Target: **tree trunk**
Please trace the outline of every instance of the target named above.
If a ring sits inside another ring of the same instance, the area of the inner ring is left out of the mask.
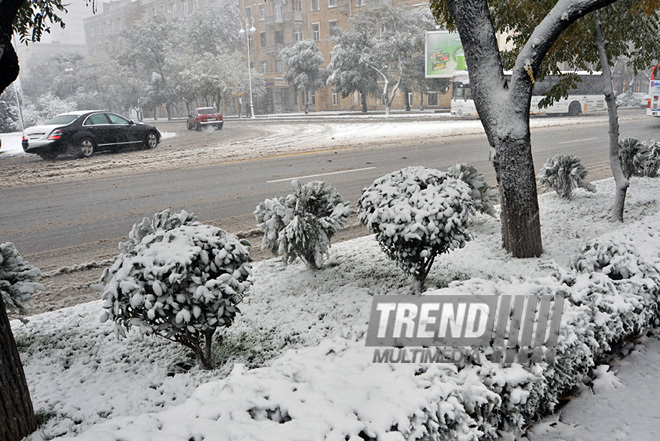
[[[409,89],[405,89],[404,91],[405,101],[405,111],[410,112],[411,110],[411,106],[409,93],[410,93]]]
[[[628,179],[624,176],[619,155],[619,130],[617,106],[613,88],[611,72],[607,55],[605,49],[606,43],[602,33],[602,29],[600,19],[598,13],[596,13],[595,27],[596,43],[602,69],[604,84],[604,94],[608,109],[609,125],[609,152],[610,164],[615,182],[616,187],[614,203],[611,214],[611,220],[614,222],[623,222],[624,209],[626,196],[629,185]]]
[[[14,48],[11,41],[11,37],[13,33],[12,24],[20,8],[23,4],[25,0],[2,0],[0,3],[0,95],[17,78],[19,71],[18,59]]]
[[[304,102],[305,104],[304,109],[304,113],[307,115],[309,112],[309,91],[305,89],[304,94],[305,99]]]
[[[423,100],[424,96],[424,93],[420,91],[420,95],[419,110],[422,111],[424,110]]]
[[[502,211],[503,243],[509,253],[518,258],[539,257],[542,252],[542,244],[536,181],[531,150],[531,142],[529,134],[529,128],[527,124],[527,135],[523,137],[507,137],[499,139],[499,149],[498,166],[501,184],[499,187],[502,201]]]
[[[6,312],[5,305],[0,295],[0,440],[7,441],[18,441],[36,430],[37,424],[24,372]]]
[[[367,113],[368,109],[367,108],[367,97],[365,92],[360,91],[361,97],[362,112],[365,113]]]

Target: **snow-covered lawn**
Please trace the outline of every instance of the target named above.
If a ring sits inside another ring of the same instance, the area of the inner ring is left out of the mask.
[[[98,441],[113,440],[360,440],[369,437],[384,440],[414,439],[430,414],[442,417],[427,428],[458,420],[457,434],[470,425],[460,402],[496,403],[500,397],[484,386],[473,368],[457,372],[453,365],[385,364],[372,363],[373,350],[363,345],[373,294],[412,294],[415,285],[386,258],[372,236],[334,245],[324,269],[312,272],[298,262],[285,268],[277,258],[254,264],[254,286],[244,302],[234,325],[223,333],[224,341],[214,349],[218,368],[210,372],[200,371],[178,345],[131,333],[126,340],[116,341],[111,324],[98,322],[102,311],[100,301],[30,317],[28,323],[11,322],[21,352],[35,407],[45,422],[29,441],[64,437]],[[572,201],[561,200],[552,192],[540,198],[545,253],[538,259],[513,259],[501,249],[499,221],[486,216],[478,216],[472,228],[474,239],[464,248],[438,258],[428,278],[427,288],[445,288],[453,282],[476,278],[485,279],[477,284],[452,285],[451,290],[485,289],[500,280],[516,289],[521,278],[532,278],[542,285],[560,267],[566,269],[572,257],[591,239],[601,236],[634,238],[640,254],[660,269],[660,179],[633,178],[627,202],[626,223],[620,226],[607,221],[614,185],[612,180],[596,182],[597,194],[577,190]],[[603,371],[594,397],[588,389],[578,400],[601,400],[597,412],[587,416],[578,405],[563,409],[565,424],[536,426],[540,432],[553,431],[554,435],[539,435],[531,439],[564,439],[577,430],[570,425],[583,421],[588,430],[619,419],[617,393],[636,398],[637,403],[657,409],[657,388],[647,388],[641,376],[629,376],[613,390],[606,384],[619,384]],[[506,369],[493,367],[493,378],[500,381],[509,396],[523,400],[531,392],[522,385],[537,377],[515,366]],[[630,359],[636,369],[654,371],[659,345],[654,337]],[[620,426],[625,439],[646,440],[657,439],[654,421]],[[612,433],[585,430],[571,439],[612,439]]]

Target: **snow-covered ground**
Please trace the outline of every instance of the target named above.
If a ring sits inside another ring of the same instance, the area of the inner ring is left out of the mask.
[[[387,259],[372,236],[334,245],[329,259],[321,271],[309,271],[299,262],[286,267],[277,259],[254,264],[254,287],[241,306],[242,312],[232,327],[223,332],[224,342],[214,349],[218,368],[208,373],[192,366],[184,350],[174,344],[130,333],[127,339],[117,342],[110,323],[100,324],[100,301],[30,317],[28,323],[11,322],[19,346],[35,408],[46,422],[28,441],[61,437],[95,441],[116,440],[360,440],[360,436],[377,437],[378,441],[405,439],[392,426],[403,430],[415,419],[469,382],[465,377],[460,386],[453,365],[420,366],[415,364],[372,364],[373,351],[363,345],[373,294],[412,294],[414,284]],[[660,179],[633,179],[628,198],[625,224],[611,224],[607,218],[614,188],[612,179],[596,182],[597,194],[578,190],[572,201],[561,200],[553,192],[540,197],[544,252],[540,259],[512,259],[500,247],[500,225],[496,219],[479,215],[473,226],[474,239],[465,248],[437,258],[426,285],[430,288],[443,288],[454,282],[473,278],[514,280],[520,277],[541,278],[556,270],[551,261],[565,268],[573,255],[595,236],[629,233],[647,238],[639,246],[643,255],[657,259],[660,246]],[[561,422],[546,421],[533,427],[529,440],[657,440],[660,343],[654,336],[641,341],[632,355],[620,362],[619,380],[601,370],[592,390],[588,389],[561,410]],[[521,374],[513,368],[502,373],[513,386]],[[473,395],[486,393],[473,384]]]

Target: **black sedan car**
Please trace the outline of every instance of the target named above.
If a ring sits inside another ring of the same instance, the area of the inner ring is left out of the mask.
[[[141,123],[137,124],[130,120],[114,113],[95,110],[97,111],[76,111],[58,115],[41,125],[27,128],[24,133],[22,141],[23,150],[28,153],[36,154],[45,159],[52,159],[61,154],[73,154],[79,157],[89,157],[97,151],[110,150],[117,150],[124,147],[143,147],[149,149],[156,147],[160,141],[162,135],[155,127]]]

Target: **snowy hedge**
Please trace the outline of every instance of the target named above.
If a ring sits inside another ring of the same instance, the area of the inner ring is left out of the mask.
[[[185,212],[173,215],[166,210],[134,226],[127,242],[120,244],[121,253],[115,259],[111,267],[105,269],[99,285],[94,287],[101,292],[105,310],[100,320],[115,320],[115,332],[122,337],[134,325],[146,334],[154,334],[179,343],[193,350],[202,368],[210,368],[212,337],[218,327],[230,326],[239,310],[237,306],[251,285],[248,249],[232,235],[219,228],[201,224],[192,215]]]
[[[590,192],[596,192],[595,188],[591,183],[584,181],[588,173],[577,156],[570,155],[557,155],[547,160],[537,177],[537,181],[542,190],[554,189],[559,196],[564,199],[570,199],[575,188],[583,188]]]
[[[259,227],[264,233],[261,249],[267,249],[276,255],[281,255],[285,264],[292,263],[298,256],[310,269],[319,269],[329,253],[331,239],[344,225],[351,211],[349,202],[345,202],[334,187],[321,181],[313,181],[302,185],[297,179],[291,182],[294,192],[285,197],[268,199],[258,205],[254,213]]]
[[[13,243],[7,242],[0,245],[0,294],[7,310],[12,313],[25,314],[32,305],[31,298],[36,291],[46,289],[38,281],[41,274],[39,269],[31,266],[20,255]]]
[[[470,236],[467,228],[473,211],[472,192],[469,186],[464,182],[440,171],[423,167],[409,167],[391,173],[378,179],[370,186],[364,189],[359,202],[358,219],[374,234],[384,252],[406,272],[416,279],[416,292],[421,293],[426,278],[436,256],[454,249],[464,247]]]
[[[80,440],[111,439],[158,439],[166,435],[173,439],[229,439],[233,437],[261,441],[277,439],[298,440],[318,439],[391,441],[440,439],[470,441],[499,439],[499,430],[522,433],[527,425],[554,410],[561,397],[591,375],[603,375],[603,369],[595,368],[621,340],[637,335],[643,328],[654,325],[658,318],[657,307],[660,294],[659,257],[651,252],[643,253],[631,246],[641,240],[649,241],[652,249],[660,248],[660,239],[648,231],[640,231],[636,237],[614,235],[587,243],[568,270],[551,261],[539,264],[555,273],[541,277],[500,280],[470,279],[426,295],[493,295],[564,296],[565,302],[554,364],[540,363],[506,366],[486,360],[489,349],[472,349],[471,362],[463,367],[441,363],[373,363],[373,348],[365,347],[363,334],[348,334],[324,341],[314,347],[290,350],[266,367],[249,370],[239,364],[225,380],[202,385],[185,404],[160,412],[131,417],[119,424],[112,422],[92,428]]]
[[[498,199],[498,191],[490,186],[482,174],[478,172],[476,168],[469,163],[452,165],[448,170],[448,174],[452,177],[461,180],[470,186],[473,205],[476,211],[495,217],[496,213],[493,205],[497,203]]]

